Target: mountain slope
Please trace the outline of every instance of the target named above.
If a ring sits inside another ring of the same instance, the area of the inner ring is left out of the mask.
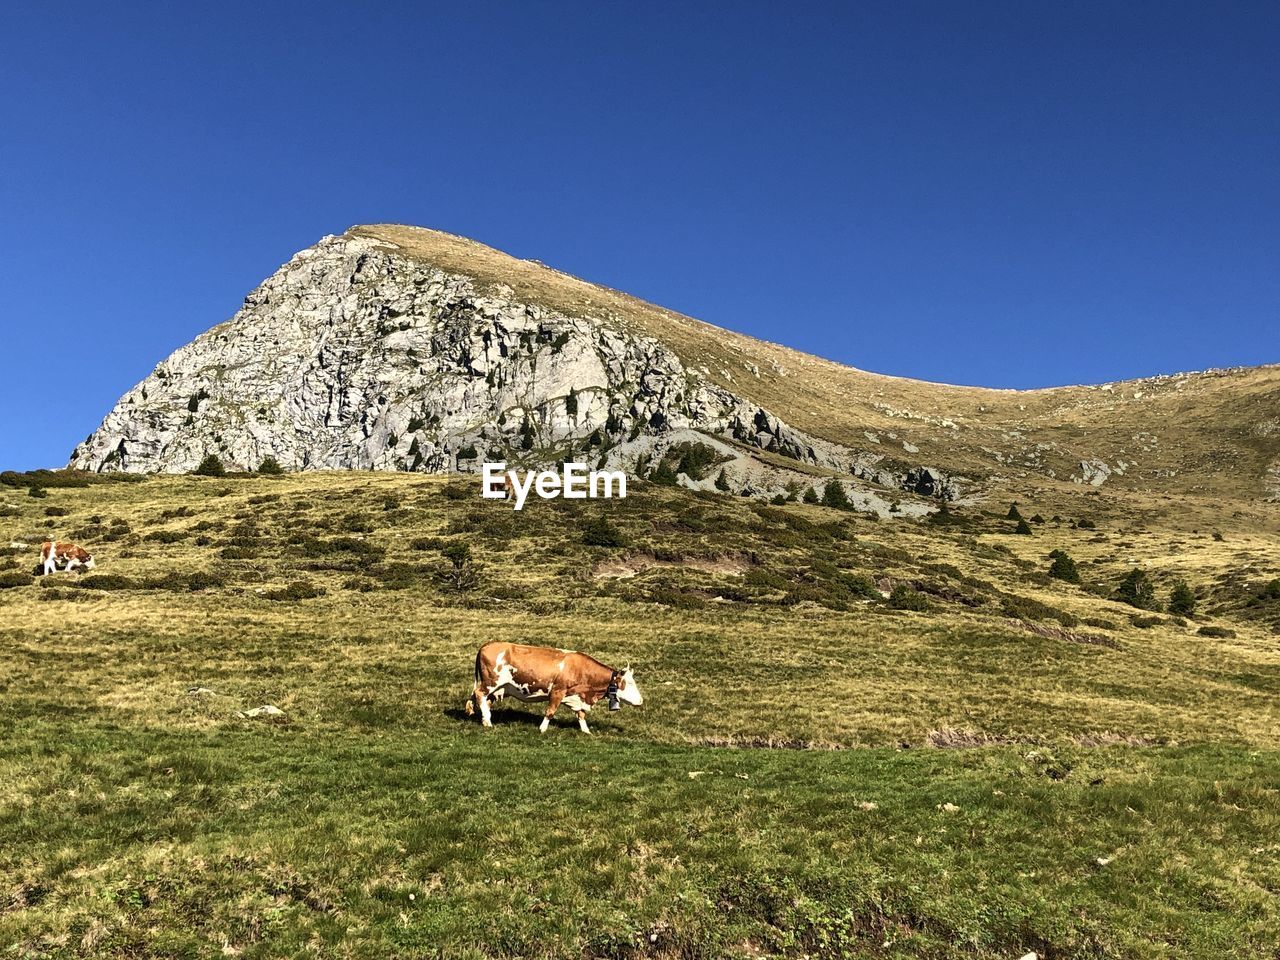
[[[1256,498],[1274,495],[1280,454],[1280,367],[1175,375],[1101,386],[1012,391],[949,386],[868,373],[718,328],[459,237],[420,228],[374,224],[356,227],[300,253],[248,297],[238,315],[178,351],[125,396],[72,458],[72,466],[92,470],[187,471],[209,452],[247,468],[272,455],[289,468],[472,469],[485,455],[549,464],[567,456],[641,470],[678,441],[708,435],[735,490],[772,496],[807,476],[845,476],[855,497],[865,481],[928,495],[964,493],[975,482],[1018,477]]]

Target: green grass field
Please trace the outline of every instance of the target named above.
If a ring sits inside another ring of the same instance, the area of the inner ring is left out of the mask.
[[[351,474],[103,483],[30,497],[25,486],[0,487],[0,546],[74,537],[95,551],[97,571],[34,580],[34,545],[0,557],[0,563],[0,956],[33,957],[959,957],[1280,957],[1280,590],[1280,540],[1273,515],[1211,502],[1117,499],[1064,487],[1017,492],[1023,514],[1050,517],[1029,536],[1013,535],[1006,502],[956,510],[953,523],[880,521],[799,503],[780,507],[643,485],[619,503],[532,502],[521,514],[479,500],[474,483],[400,475]],[[646,706],[592,714],[593,736],[582,736],[568,711],[541,737],[534,706],[500,706],[488,732],[463,714],[475,649],[489,638],[572,647],[636,669]],[[1135,563],[1148,570],[1161,600],[1178,577],[1194,586],[1200,605],[1192,618],[1139,610],[1107,598]],[[1068,551],[1081,568],[1081,585],[1047,578],[1050,550]],[[588,546],[583,529],[605,515],[625,545]],[[441,549],[465,541],[474,559],[458,572]],[[284,714],[248,719],[240,712],[268,703]]]

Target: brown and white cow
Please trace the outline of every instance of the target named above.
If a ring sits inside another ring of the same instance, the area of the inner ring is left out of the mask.
[[[82,566],[87,570],[94,570],[95,562],[92,556],[81,547],[71,542],[59,541],[44,541],[41,546],[40,558],[43,575],[49,575],[56,571],[61,563],[68,573]]]
[[[630,669],[616,670],[583,653],[553,648],[520,645],[504,642],[491,642],[483,645],[477,653],[475,665],[475,686],[465,710],[469,716],[478,708],[483,726],[492,727],[490,701],[501,699],[508,694],[526,702],[548,702],[540,730],[545,733],[555,712],[562,704],[575,712],[582,732],[590,734],[585,715],[598,701],[608,698],[610,710],[620,709],[620,701],[639,707],[644,701]]]

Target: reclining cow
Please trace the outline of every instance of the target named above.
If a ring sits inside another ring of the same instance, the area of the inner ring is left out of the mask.
[[[60,565],[64,565],[65,571],[70,572],[82,566],[86,570],[94,570],[95,562],[92,555],[74,543],[53,540],[42,542],[40,558],[42,575],[47,576],[57,571]]]
[[[581,731],[590,734],[585,715],[598,701],[608,698],[610,711],[620,709],[621,701],[636,706],[642,705],[643,699],[630,668],[620,671],[605,665],[585,654],[552,648],[527,646],[503,642],[491,642],[483,645],[477,653],[475,664],[475,688],[466,705],[466,713],[471,716],[478,707],[483,727],[492,727],[490,701],[501,699],[508,694],[526,702],[548,702],[539,731],[545,733],[554,714],[561,704],[575,711]]]

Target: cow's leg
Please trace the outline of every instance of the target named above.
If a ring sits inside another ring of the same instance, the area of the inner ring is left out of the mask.
[[[585,710],[577,710],[576,715],[580,728],[583,733],[590,734],[591,732],[587,724]]]
[[[78,558],[72,557],[68,562],[66,569],[66,572],[70,573],[77,569],[81,565]]]
[[[49,555],[43,559],[43,575],[48,576],[57,570],[56,556],[56,552],[50,551]]]
[[[544,718],[540,726],[540,732],[545,733],[549,726],[552,718],[562,701],[564,696],[564,692],[553,688],[550,693],[548,706],[545,712]]]
[[[473,696],[480,713],[482,726],[487,727],[492,727],[491,712],[488,693],[482,687],[476,686]]]

